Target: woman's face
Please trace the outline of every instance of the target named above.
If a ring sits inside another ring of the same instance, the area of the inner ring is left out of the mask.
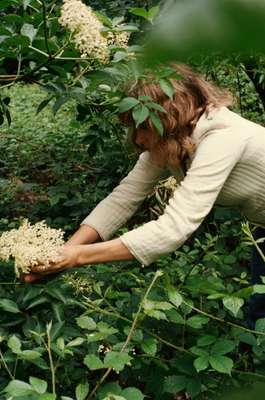
[[[154,133],[151,131],[146,129],[142,129],[138,128],[135,135],[135,143],[141,150],[150,151],[155,138],[154,137]]]

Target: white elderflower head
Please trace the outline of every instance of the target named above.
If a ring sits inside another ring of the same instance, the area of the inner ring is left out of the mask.
[[[32,266],[40,264],[43,265],[48,265],[50,262],[55,261],[58,256],[58,252],[60,248],[64,243],[63,236],[64,234],[62,230],[53,229],[47,226],[44,221],[39,222],[32,226],[27,220],[24,220],[21,226],[17,229],[13,229],[3,233],[0,237],[0,259],[7,261],[11,258],[13,258],[15,262],[15,271],[18,276],[22,273],[29,273]]]
[[[118,46],[118,47],[127,48],[129,36],[127,32],[109,33],[104,35],[102,32],[104,26],[90,7],[85,5],[81,0],[63,0],[63,4],[61,10],[61,15],[59,19],[59,23],[70,30],[73,35],[73,39],[75,43],[83,58],[90,57],[96,59],[104,64],[109,61],[110,54],[109,45],[114,44]]]

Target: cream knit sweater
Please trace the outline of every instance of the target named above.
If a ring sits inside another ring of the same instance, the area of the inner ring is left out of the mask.
[[[265,128],[247,120],[224,107],[216,109],[212,109],[208,114],[204,113],[197,123],[192,136],[196,144],[196,150],[192,159],[189,164],[186,176],[181,180],[162,216],[122,235],[120,239],[133,255],[144,265],[149,265],[161,255],[174,251],[195,231],[212,208],[214,204],[238,208],[248,220],[261,226],[265,227]],[[140,156],[138,161],[133,169],[121,182],[108,197],[101,201],[86,219],[82,223],[95,228],[104,241],[108,239],[136,210],[145,197],[149,194],[156,183],[164,172],[152,162],[149,152],[144,152]],[[181,171],[170,171],[174,175],[181,176]]]

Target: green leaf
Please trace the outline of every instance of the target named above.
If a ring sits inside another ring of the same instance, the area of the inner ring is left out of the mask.
[[[38,105],[37,109],[36,114],[40,113],[48,104],[53,98],[53,96],[50,97],[44,100]]]
[[[164,93],[172,100],[173,100],[174,91],[174,87],[173,85],[169,79],[160,79],[159,82],[161,88]]]
[[[28,361],[37,359],[41,357],[41,353],[38,352],[33,350],[26,350],[22,351],[19,355],[20,360],[21,359],[28,360]]]
[[[97,325],[93,319],[92,318],[85,315],[79,316],[81,317],[76,318],[77,325],[83,329],[92,330],[96,329]]]
[[[130,9],[130,13],[134,15],[139,16],[147,20],[149,19],[148,12],[148,11],[143,8],[137,7],[135,7]]]
[[[196,359],[195,359],[193,364],[197,372],[203,371],[203,370],[207,369],[207,368],[209,364],[209,360],[208,355],[203,355]]]
[[[255,330],[261,332],[265,332],[265,318],[261,318],[257,320],[255,326]]]
[[[13,380],[9,382],[9,384],[5,387],[4,392],[5,392],[9,395],[16,398],[16,397],[21,396],[28,396],[33,394],[34,392],[34,390],[31,385],[25,382],[18,380]]]
[[[151,22],[153,22],[154,19],[158,13],[160,9],[160,7],[159,6],[155,6],[151,8],[150,8],[148,12],[148,20]]]
[[[156,103],[152,102],[148,102],[144,104],[150,109],[153,109],[158,111],[162,113],[167,113],[167,111],[160,105]]]
[[[147,339],[146,339],[141,343],[141,347],[143,351],[147,354],[149,354],[153,356],[156,354],[157,350],[157,340],[153,338],[149,338]]]
[[[199,329],[203,327],[203,325],[207,324],[209,322],[209,318],[205,316],[201,315],[191,316],[187,321],[187,325],[195,329]]]
[[[183,324],[185,323],[184,319],[180,313],[174,309],[170,310],[169,309],[166,313],[166,315],[169,321],[170,321],[177,324]]]
[[[133,112],[133,118],[136,124],[136,128],[148,118],[149,114],[149,109],[144,105],[141,103],[134,107]]]
[[[232,359],[225,356],[220,355],[217,355],[213,356],[209,356],[209,362],[212,367],[212,368],[221,373],[223,373],[231,375],[231,371],[233,366],[233,361]]]
[[[21,31],[21,35],[25,36],[29,38],[31,43],[32,43],[36,35],[37,31],[37,29],[35,29],[33,25],[26,23],[22,26]]]
[[[154,126],[158,132],[160,136],[163,136],[164,130],[163,124],[162,123],[160,119],[157,114],[153,113],[155,112],[150,112],[150,117],[152,122]]]
[[[76,399],[79,400],[85,400],[85,399],[89,392],[89,385],[86,381],[85,383],[81,383],[77,386],[75,391]]]
[[[87,355],[84,359],[84,363],[90,370],[94,370],[101,369],[105,367],[102,361],[96,356],[92,354],[93,355]]]
[[[177,308],[182,304],[183,300],[182,295],[172,286],[168,286],[167,289],[167,294],[169,299]]]
[[[208,351],[202,348],[195,346],[191,347],[190,349],[192,353],[197,355],[200,356],[208,356]]]
[[[223,298],[223,305],[230,311],[231,311],[234,316],[237,316],[238,312],[243,305],[244,304],[244,300],[240,298],[231,296],[226,296],[228,297]]]
[[[70,100],[71,99],[67,96],[63,95],[59,97],[55,100],[55,101],[52,107],[53,114],[56,115],[56,114],[60,108],[61,108],[63,104]]]
[[[34,377],[30,377],[29,380],[30,383],[34,389],[37,393],[42,394],[46,392],[47,388],[47,382],[38,378]]]
[[[187,383],[186,389],[188,396],[190,396],[191,399],[195,398],[201,391],[202,385],[200,379],[196,377],[197,378],[190,378]]]
[[[139,389],[132,387],[128,387],[122,391],[122,396],[127,400],[143,400],[145,396],[143,394]]]
[[[100,387],[98,391],[98,395],[100,399],[104,399],[106,397],[111,394],[117,395],[121,395],[122,390],[118,382],[108,382],[110,383],[106,383],[104,386]]]
[[[20,313],[20,311],[17,305],[14,301],[7,299],[1,299],[0,302],[0,307],[5,311],[13,313]]]
[[[123,353],[112,351],[111,351],[107,353],[104,360],[104,366],[108,368],[112,368],[116,371],[119,372],[124,369],[125,365],[130,363],[130,360],[133,358],[127,354],[123,352]]]
[[[120,114],[126,112],[134,107],[139,104],[139,100],[135,98],[131,97],[127,97],[123,99],[122,100],[118,105]]]
[[[170,376],[166,377],[164,382],[163,389],[164,392],[171,393],[175,394],[184,389],[185,389],[187,382],[187,377],[183,375],[172,375],[174,376]]]
[[[7,343],[9,348],[11,349],[13,353],[18,354],[22,353],[21,352],[21,342],[19,338],[17,336],[13,335],[9,338],[9,339]]]
[[[71,341],[67,343],[66,347],[75,347],[79,346],[84,343],[85,339],[81,337],[78,337],[76,338]]]
[[[218,339],[211,349],[211,354],[215,354],[222,355],[226,354],[230,352],[234,349],[236,345],[233,341],[225,339]]]
[[[213,343],[217,340],[217,337],[215,336],[210,335],[207,335],[200,337],[197,342],[198,346],[207,346]]]
[[[264,294],[265,292],[265,285],[261,284],[257,284],[253,285],[253,293],[260,294]]]

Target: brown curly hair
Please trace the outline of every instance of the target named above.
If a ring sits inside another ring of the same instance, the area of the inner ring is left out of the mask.
[[[157,164],[163,167],[169,166],[175,168],[188,156],[192,155],[195,149],[195,145],[190,137],[200,117],[204,112],[208,112],[210,107],[230,106],[233,102],[233,97],[229,91],[219,87],[213,83],[205,80],[200,74],[193,72],[191,68],[183,64],[171,64],[181,79],[170,79],[174,89],[173,98],[171,99],[167,96],[161,88],[154,75],[150,74],[146,77],[129,86],[126,94],[131,97],[148,96],[153,102],[157,103],[165,109],[166,113],[156,111],[163,125],[164,133],[161,138],[149,117],[138,128],[147,130],[153,132],[152,139],[152,143],[150,152],[153,159]],[[128,126],[133,128],[131,138],[137,148],[136,142],[137,130],[132,114],[132,109],[120,115],[120,120]]]

